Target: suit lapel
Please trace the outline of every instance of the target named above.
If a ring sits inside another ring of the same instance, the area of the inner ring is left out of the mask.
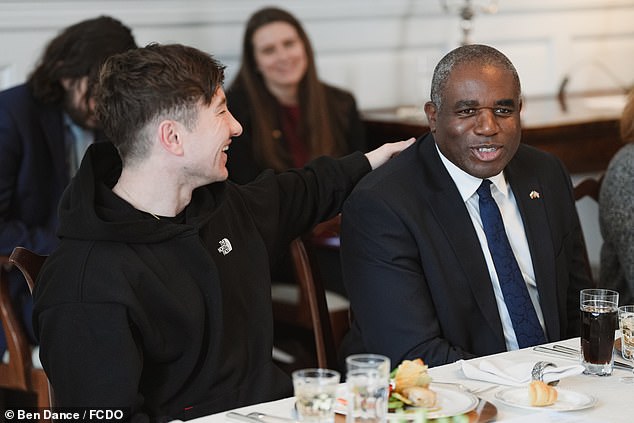
[[[551,239],[549,237],[550,232],[545,203],[548,199],[543,198],[543,189],[539,179],[530,168],[524,166],[517,153],[516,157],[508,165],[505,173],[513,191],[523,222],[531,256],[537,286],[540,300],[540,305],[545,322],[548,342],[557,339],[560,332],[560,326],[558,318],[558,313],[556,285],[554,278],[555,272],[554,252]]]
[[[441,161],[431,136],[429,136],[430,142],[424,143],[421,159],[430,170],[425,177],[429,178],[431,188],[428,196],[430,209],[432,209],[436,219],[446,235],[451,248],[469,283],[472,293],[482,313],[485,317],[491,329],[499,338],[501,345],[505,345],[503,331],[488,270],[477,235],[466,207],[451,177]]]

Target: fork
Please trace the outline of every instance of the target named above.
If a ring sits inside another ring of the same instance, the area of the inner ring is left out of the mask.
[[[553,356],[557,356],[561,358],[565,358],[578,361],[580,356],[580,350],[561,345],[554,345],[551,347],[539,346],[533,347],[534,351],[546,354]],[[630,370],[634,369],[632,365],[614,359],[614,367],[622,369]]]

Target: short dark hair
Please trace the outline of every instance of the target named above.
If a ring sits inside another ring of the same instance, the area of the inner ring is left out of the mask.
[[[103,65],[95,91],[96,113],[108,138],[115,144],[124,163],[143,158],[149,150],[150,143],[146,128],[149,123],[158,119],[172,119],[180,121],[189,128],[193,128],[196,122],[199,104],[209,105],[218,88],[223,84],[225,67],[208,54],[194,48],[178,44],[162,45],[154,43],[147,46],[112,56]]]
[[[516,83],[518,99],[521,95],[521,88],[518,74],[512,62],[502,53],[498,50],[490,46],[478,44],[472,44],[458,47],[446,54],[439,62],[435,68],[432,79],[431,92],[431,102],[434,103],[437,109],[441,108],[443,98],[443,94],[449,77],[454,69],[460,65],[467,64],[491,65],[505,69],[511,73]]]
[[[130,29],[119,21],[109,16],[101,16],[93,19],[85,20],[68,27],[48,43],[36,67],[29,77],[27,82],[36,98],[45,103],[61,103],[64,98],[65,92],[60,82],[62,78],[76,79],[88,76],[94,82],[99,68],[106,58],[113,54],[136,48],[136,43]],[[93,84],[89,82],[89,93]]]

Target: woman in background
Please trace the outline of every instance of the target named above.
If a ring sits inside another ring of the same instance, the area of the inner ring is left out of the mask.
[[[252,15],[248,21],[243,41],[242,62],[238,75],[227,92],[228,103],[235,117],[243,126],[243,134],[232,142],[228,160],[229,178],[238,183],[245,183],[254,179],[262,170],[270,168],[277,172],[294,167],[301,167],[312,158],[322,155],[341,156],[357,150],[366,151],[365,133],[354,98],[350,93],[326,84],[318,79],[313,51],[308,36],[297,19],[286,11],[276,8],[264,8]]]
[[[599,217],[602,236],[604,240],[601,252],[601,259],[600,276],[601,286],[611,288],[620,292],[620,304],[634,304],[634,89],[629,96],[620,121],[620,129],[621,139],[626,145],[621,148],[611,160],[604,177],[600,193],[599,208]]]

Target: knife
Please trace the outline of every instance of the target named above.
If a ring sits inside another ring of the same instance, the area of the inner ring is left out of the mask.
[[[252,412],[247,415],[249,417],[258,419],[261,422],[273,423],[277,422],[286,423],[298,423],[297,420],[290,418],[262,413],[260,412]]]
[[[235,412],[228,412],[226,415],[227,418],[247,423],[262,423],[262,421],[257,418]]]

